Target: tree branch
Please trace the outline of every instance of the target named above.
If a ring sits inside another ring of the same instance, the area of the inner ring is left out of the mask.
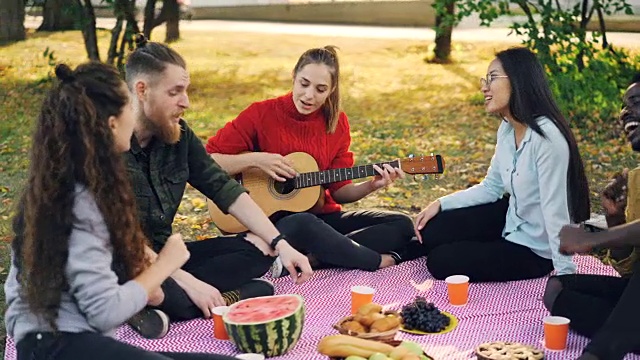
[[[96,18],[94,9],[91,0],[84,0],[84,5],[80,0],[76,0],[77,4],[82,8],[83,12],[82,32],[88,57],[91,61],[100,61],[100,57],[97,44],[96,25]]]
[[[598,6],[597,10],[599,22],[600,31],[602,35],[602,45],[604,49],[611,47],[607,40],[606,33],[606,26],[603,13],[601,7]]]
[[[516,4],[518,4],[523,11],[527,17],[527,18],[530,23],[534,24],[536,23],[530,8],[528,2],[524,0],[515,0]]]
[[[118,54],[117,53],[118,41],[120,37],[122,30],[124,20],[124,16],[120,13],[117,17],[117,21],[114,27],[111,31],[111,38],[108,53],[107,63],[113,65],[115,59]]]

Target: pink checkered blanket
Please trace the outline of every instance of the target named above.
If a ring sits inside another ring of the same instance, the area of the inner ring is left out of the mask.
[[[448,306],[445,283],[441,281],[434,281],[427,271],[423,258],[372,273],[355,270],[322,270],[315,273],[312,281],[300,286],[293,285],[289,278],[274,279],[278,294],[295,293],[302,295],[306,303],[306,320],[300,341],[287,355],[272,359],[328,360],[316,351],[317,342],[324,336],[337,333],[331,326],[350,311],[350,287],[354,285],[367,285],[378,289],[373,300],[389,308],[398,309],[419,295],[433,302],[441,309],[455,315],[459,320],[459,326],[451,332],[445,334],[418,336],[399,332],[397,339],[407,339],[420,343],[428,354],[439,360],[455,360],[474,359],[474,348],[482,342],[499,340],[521,342],[542,348],[543,329],[542,318],[548,314],[542,303],[542,296],[546,279],[540,279],[505,283],[471,284],[469,303],[463,307]],[[203,319],[173,324],[169,333],[165,338],[158,340],[145,340],[124,325],[117,333],[120,340],[146,349],[158,351],[207,352],[232,355],[238,353],[232,342],[216,340],[212,335],[212,321]],[[587,343],[586,338],[570,333],[567,350],[560,352],[546,352],[546,360],[575,359]],[[577,257],[578,272],[614,275],[613,270],[591,257]],[[15,360],[14,341],[7,339],[5,360]],[[640,359],[640,356],[630,355],[624,359]]]

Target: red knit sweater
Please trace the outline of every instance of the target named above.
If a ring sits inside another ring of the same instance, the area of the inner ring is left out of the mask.
[[[298,112],[294,104],[291,93],[283,96],[276,98],[254,103],[240,113],[236,119],[228,123],[208,140],[206,147],[207,153],[236,154],[257,149],[262,152],[277,153],[284,156],[293,152],[304,152],[310,154],[316,161],[320,170],[353,167],[354,163],[353,153],[349,149],[351,140],[349,123],[345,112],[340,112],[339,120],[335,133],[327,134],[325,120],[321,109],[309,115],[303,115]],[[346,184],[352,183],[350,180],[336,183],[328,184],[325,191],[325,203],[321,211],[325,213],[340,211],[342,207],[334,201],[331,194]]]

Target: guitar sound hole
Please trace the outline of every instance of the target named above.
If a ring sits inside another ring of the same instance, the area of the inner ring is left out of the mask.
[[[279,194],[284,195],[289,194],[295,190],[295,181],[293,180],[288,180],[284,182],[276,181],[274,181],[274,185],[275,191]]]

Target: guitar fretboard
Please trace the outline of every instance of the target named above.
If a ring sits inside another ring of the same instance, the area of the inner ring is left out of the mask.
[[[295,178],[295,188],[303,188],[338,182],[342,181],[368,177],[378,175],[378,173],[372,166],[377,165],[382,168],[384,164],[388,164],[393,167],[398,168],[400,167],[399,160],[395,160],[395,161],[364,165],[347,168],[334,169],[321,171],[302,173]]]

